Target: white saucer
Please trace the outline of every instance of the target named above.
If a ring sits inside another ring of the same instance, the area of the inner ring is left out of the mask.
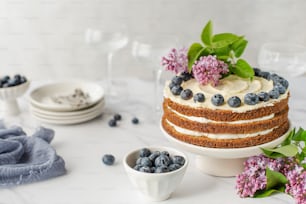
[[[73,111],[83,109],[92,106],[100,101],[104,96],[104,91],[102,87],[94,83],[81,81],[69,81],[67,82],[59,82],[46,85],[40,87],[36,89],[31,92],[29,98],[30,102],[41,109],[52,111]],[[76,89],[81,89],[85,93],[86,93],[90,96],[88,103],[78,107],[72,106],[68,104],[58,104],[51,99],[54,97],[61,96],[73,94]]]
[[[103,109],[102,108],[94,112],[80,116],[75,116],[71,118],[67,118],[58,117],[60,118],[52,117],[48,117],[40,115],[34,112],[32,112],[32,114],[36,119],[45,123],[55,124],[60,125],[67,125],[76,124],[88,121],[93,119],[99,116],[103,113]]]
[[[291,125],[287,132],[278,138],[270,142],[263,144],[255,146],[242,148],[213,148],[203,147],[187,143],[177,139],[169,134],[163,129],[162,125],[159,125],[163,133],[168,140],[178,146],[178,147],[197,155],[196,160],[196,164],[197,168],[203,172],[211,175],[218,176],[228,177],[235,176],[243,171],[243,163],[248,157],[258,155],[262,152],[260,148],[271,148],[275,147],[281,143],[287,138],[288,134],[291,130]]]
[[[39,115],[49,116],[52,117],[52,116],[59,117],[69,117],[78,116],[93,112],[104,107],[105,103],[104,99],[102,99],[96,104],[88,108],[79,110],[71,111],[64,111],[66,112],[60,111],[53,111],[42,109],[31,103],[30,105],[30,109],[31,111],[36,113]]]

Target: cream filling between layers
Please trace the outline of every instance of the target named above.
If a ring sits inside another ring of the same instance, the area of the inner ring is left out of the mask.
[[[241,134],[217,134],[201,132],[190,130],[177,126],[170,122],[171,121],[166,120],[166,122],[170,125],[178,132],[182,134],[184,134],[197,137],[204,136],[213,139],[233,139],[246,138],[253,137],[261,135],[265,135],[271,133],[276,127],[267,130],[261,131],[255,133]]]
[[[172,94],[169,88],[169,80],[166,84],[164,91],[164,97],[169,99],[179,104],[188,106],[192,108],[206,108],[214,110],[229,110],[240,113],[261,108],[261,107],[274,106],[274,103],[278,102],[288,97],[288,90],[277,99],[271,99],[266,102],[260,102],[255,105],[248,105],[243,103],[244,97],[247,93],[258,93],[262,91],[267,92],[273,89],[273,82],[260,77],[255,76],[253,80],[241,78],[235,75],[231,75],[221,80],[218,86],[214,87],[209,84],[204,86],[199,84],[195,79],[191,79],[185,82],[181,85],[183,89],[188,89],[192,90],[193,94],[199,93],[203,93],[205,96],[205,101],[202,103],[194,102],[192,98],[188,100],[183,100],[180,96],[176,96]],[[211,103],[211,97],[216,93],[222,94],[225,100],[224,104],[220,106],[216,106]],[[241,99],[242,103],[240,107],[236,108],[231,107],[227,104],[227,100],[232,96],[237,96]]]
[[[274,114],[273,114],[259,118],[247,120],[229,121],[230,122],[222,121],[216,121],[208,119],[203,117],[189,116],[184,115],[174,110],[170,107],[168,105],[168,109],[172,111],[174,113],[188,120],[196,122],[205,123],[215,123],[232,124],[241,124],[250,123],[254,122],[267,120],[271,119],[276,115]]]

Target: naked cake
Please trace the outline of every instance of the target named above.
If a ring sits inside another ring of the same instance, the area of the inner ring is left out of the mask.
[[[210,36],[210,42],[205,37],[207,30],[211,29],[211,21],[203,29],[202,36],[203,46],[198,43],[194,43],[189,49],[173,49],[168,55],[163,58],[162,63],[167,70],[174,71],[176,75],[171,80],[166,83],[164,90],[164,95],[162,123],[163,129],[170,135],[184,142],[200,146],[215,148],[237,148],[254,146],[269,142],[281,136],[288,131],[289,127],[288,113],[289,85],[287,80],[277,74],[266,72],[256,68],[252,68],[245,60],[239,58],[247,44],[245,39],[236,35],[228,33],[223,33]],[[222,44],[223,48],[229,48],[227,53],[223,51],[222,56],[216,48],[211,48],[216,44]]]

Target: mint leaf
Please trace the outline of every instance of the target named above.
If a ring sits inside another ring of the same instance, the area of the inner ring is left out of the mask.
[[[276,148],[261,148],[264,153],[267,157],[273,158],[286,157],[291,157],[296,156],[297,152],[298,154],[298,149],[296,145],[292,144],[290,144],[288,145],[283,146]]]
[[[278,186],[282,186],[288,182],[287,178],[281,173],[276,171],[271,170],[268,168],[266,168],[266,173],[267,181],[266,190],[268,190]]]
[[[229,47],[229,45],[230,45],[234,42],[240,38],[236,35],[231,33],[219,33],[221,34],[217,34],[213,36],[213,40],[212,47],[215,48]]]
[[[254,75],[254,71],[252,67],[244,60],[243,59],[239,59],[236,63],[232,70],[233,73],[243,78],[252,78]]]
[[[282,193],[285,192],[285,186],[281,186],[275,189],[263,190],[261,190],[256,192],[254,196],[254,198],[262,198],[267,197],[273,194],[274,193],[280,193],[278,192]]]
[[[235,57],[239,58],[243,53],[248,43],[248,41],[246,40],[242,37],[236,41],[232,44],[232,48],[235,54]]]
[[[190,47],[187,54],[188,58],[188,71],[191,72],[192,66],[197,59],[198,55],[198,54],[203,48],[203,46],[201,44],[197,43],[193,43]]]
[[[231,51],[229,47],[223,47],[219,48],[213,49],[213,55],[214,53],[217,57],[218,58],[221,56],[228,56],[230,55],[230,51]]]
[[[283,146],[291,144],[292,139],[295,134],[295,128],[292,130],[291,130],[287,137],[281,144],[281,146]]]
[[[203,41],[204,45],[209,46],[211,46],[212,42],[212,36],[213,30],[212,23],[213,22],[209,21],[204,28],[201,35],[202,43]]]
[[[298,132],[297,133],[293,135],[292,140],[299,141],[306,141],[306,132],[303,128],[299,128]]]

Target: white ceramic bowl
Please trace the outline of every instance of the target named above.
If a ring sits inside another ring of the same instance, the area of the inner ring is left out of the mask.
[[[13,86],[12,87],[0,88],[0,99],[3,100],[4,104],[4,108],[6,116],[7,115],[16,115],[20,113],[19,104],[18,106],[17,98],[22,96],[27,90],[29,88],[30,82],[28,81],[19,85]]]
[[[137,158],[139,157],[139,153],[142,148],[135,150],[131,152],[126,155],[123,161],[124,166],[128,176],[134,186],[143,194],[145,198],[151,201],[162,201],[168,199],[178,186],[180,183],[186,171],[188,164],[188,160],[187,156],[183,153],[175,149],[167,147],[146,147],[152,151],[168,151],[170,154],[170,156],[178,155],[185,158],[185,164],[178,169],[170,172],[164,173],[146,173],[138,171],[132,168],[135,166]]]

